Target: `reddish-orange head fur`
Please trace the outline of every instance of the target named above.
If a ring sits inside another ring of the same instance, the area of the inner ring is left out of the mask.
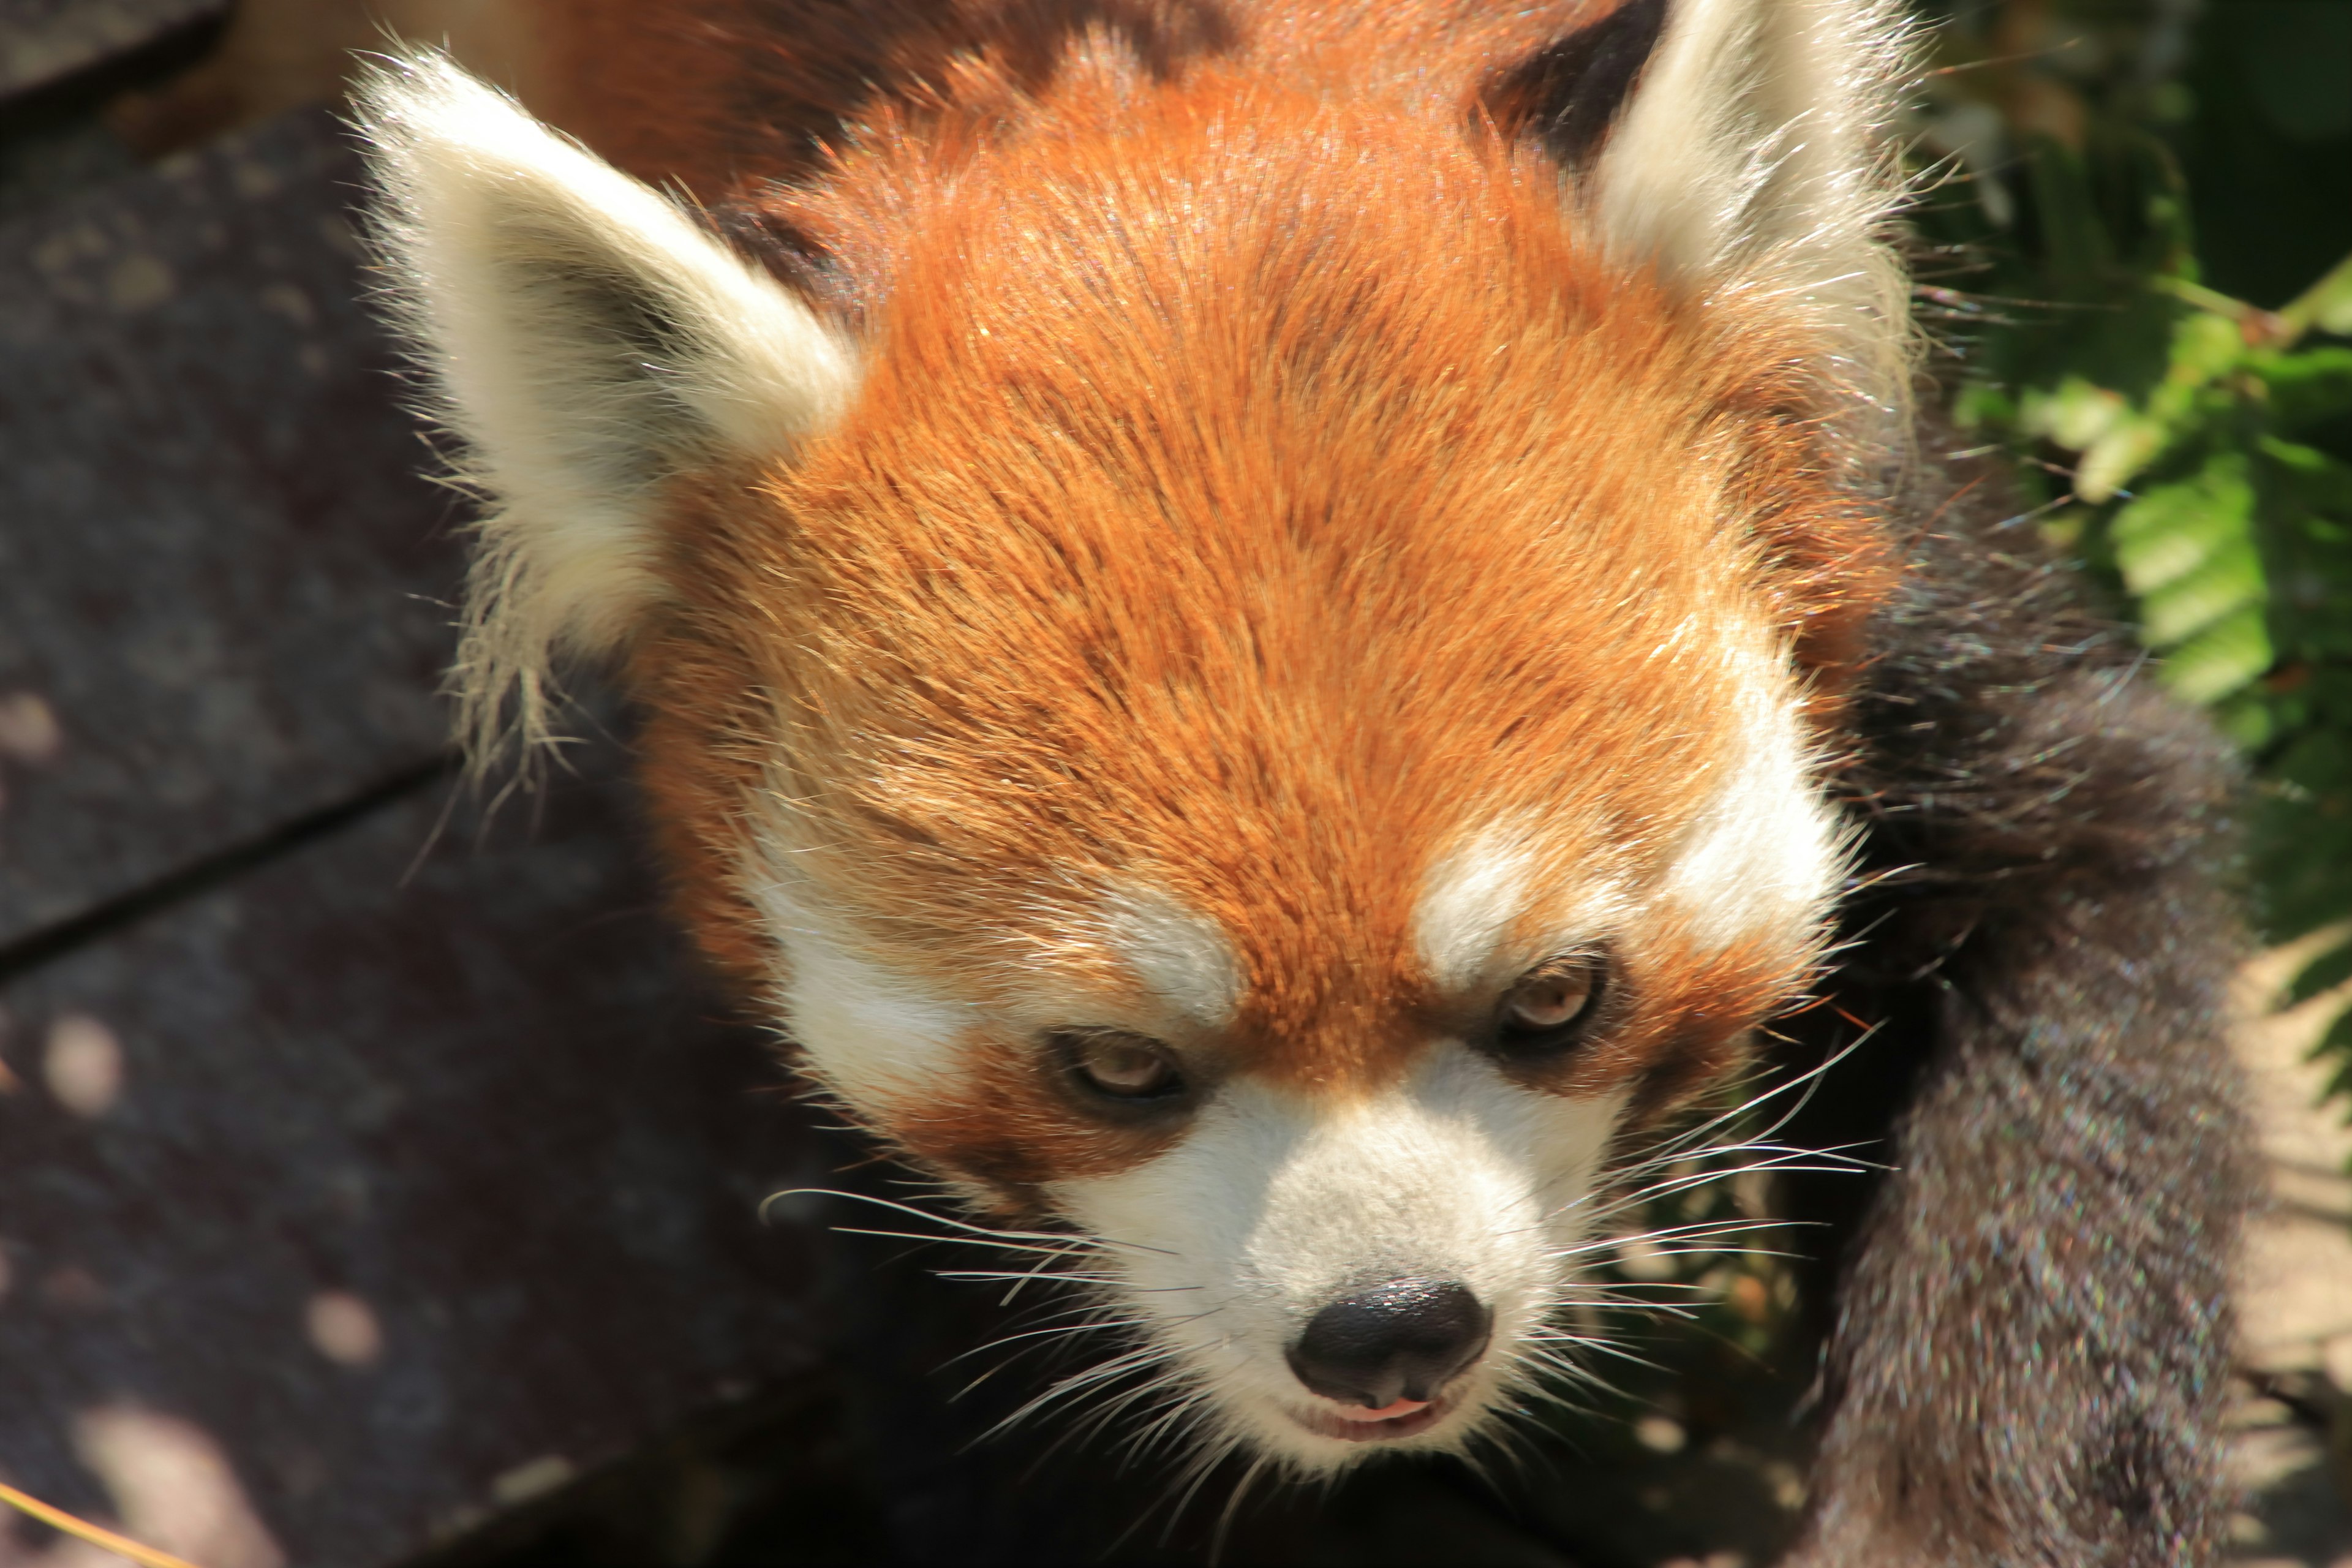
[[[655,361],[665,372],[516,445],[644,428],[644,453],[610,504],[619,553],[536,517],[495,430],[474,433],[505,500],[474,668],[535,679],[549,642],[617,645],[643,713],[642,764],[688,921],[709,952],[781,1009],[822,1078],[867,1122],[979,1194],[1062,1212],[1096,1235],[1152,1225],[1159,1187],[1202,1160],[1260,1162],[1191,1258],[1298,1311],[1369,1268],[1454,1269],[1513,1325],[1539,1320],[1552,1289],[1491,1236],[1445,1241],[1463,1213],[1444,1181],[1565,1235],[1612,1140],[1728,1068],[1742,1037],[1802,986],[1837,874],[1837,834],[1811,779],[1885,566],[1869,510],[1853,492],[1857,311],[1840,276],[1789,287],[1818,234],[1848,221],[1857,267],[1878,266],[1867,223],[1839,207],[1679,241],[1710,195],[1626,196],[1659,165],[1652,100],[1707,63],[1690,32],[1748,0],[1694,0],[1643,75],[1601,152],[1547,147],[1510,68],[1596,18],[1576,12],[1451,21],[1443,8],[957,6],[886,8],[858,45],[768,41],[740,79],[787,96],[769,117],[665,120],[631,103],[734,101],[664,43],[634,92],[581,93],[569,121],[639,174],[679,176],[791,280],[782,288],[698,237],[572,234],[516,260],[511,221],[468,252],[443,188],[497,161],[492,131],[446,133],[465,155],[436,163],[432,110],[382,88],[389,175],[415,234],[416,308],[467,422],[468,338],[434,315],[508,288],[539,332],[607,322],[566,364]],[[1601,976],[1572,1049],[1496,1046],[1518,977],[1550,963]],[[1164,1054],[1185,1090],[1151,1112],[1092,1098],[1069,1053],[1092,1030]],[[576,564],[561,538],[619,584],[531,643],[504,629]],[[581,25],[603,80],[626,68],[617,7]],[[1232,1399],[1297,1402],[1254,1363]],[[1369,1177],[1350,1126],[1403,1151]],[[709,267],[710,310],[662,269]],[[1350,1262],[1329,1235],[1370,1225],[1381,1239]],[[798,361],[749,348],[814,333]],[[561,157],[529,153],[504,198]],[[1300,1462],[1329,1458],[1312,1416]]]

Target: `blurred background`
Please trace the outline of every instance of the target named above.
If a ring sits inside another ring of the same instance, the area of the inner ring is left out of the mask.
[[[1318,1497],[1234,1496],[1237,1476],[1212,1472],[1190,1497],[1053,1416],[986,1437],[1065,1364],[992,1342],[1039,1321],[942,1273],[978,1263],[928,1226],[780,1191],[814,1184],[898,1194],[899,1176],[792,1100],[763,1037],[731,1021],[666,932],[618,768],[626,720],[591,702],[571,764],[545,792],[492,815],[456,783],[436,700],[463,511],[439,489],[364,300],[352,154],[332,115],[347,50],[374,43],[382,19],[353,0],[0,0],[0,1479],[210,1568],[1202,1560],[1221,1537],[1227,1561],[1738,1568],[1768,1561],[1804,1499],[1795,1411],[1810,1372],[1770,1233],[1673,1258],[1626,1247],[1618,1279],[1697,1303],[1688,1318],[1622,1322],[1645,1360],[1548,1426],[1513,1467],[1392,1466]],[[2183,699],[2208,707],[2247,757],[2255,955],[2240,1033],[2273,1189],[2244,1259],[2245,1335],[2233,1390],[2241,1563],[2352,1568],[2352,0],[1998,0],[1922,8],[1924,76],[1904,133],[1923,194],[1909,220],[1933,368],[1963,443],[2012,460],[2031,527],[2074,558]],[[0,1507],[0,1565],[71,1568],[113,1560]],[[1670,1221],[1700,1225],[1762,1213],[1760,1190],[1724,1182],[1678,1195]],[[422,1],[399,12],[411,31],[479,30],[478,6]]]

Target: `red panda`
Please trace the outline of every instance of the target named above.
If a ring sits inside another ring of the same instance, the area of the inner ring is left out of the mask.
[[[399,57],[362,91],[394,302],[485,506],[455,686],[477,757],[546,739],[559,660],[607,659],[641,715],[636,760],[684,923],[839,1105],[980,1209],[1067,1232],[1164,1378],[1169,1417],[1308,1479],[1385,1451],[1463,1449],[1536,1380],[1609,1196],[1675,1115],[1754,1060],[1828,1061],[1843,1018],[1878,1033],[1835,1069],[1806,1130],[1881,1147],[1889,1172],[1844,1223],[1803,1563],[2127,1564],[2208,1561],[2226,1514],[2215,1457],[2240,1134],[2217,1039],[2228,770],[1913,426],[1916,354],[1891,222],[1902,190],[1885,130],[1906,62],[1906,24],[1886,0],[1580,0],[1523,5],[1259,0],[685,0],[665,5],[540,5],[530,113],[433,52]]]

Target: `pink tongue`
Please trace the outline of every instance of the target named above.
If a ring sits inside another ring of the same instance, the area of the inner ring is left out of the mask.
[[[1375,1410],[1370,1410],[1360,1407],[1344,1407],[1338,1414],[1344,1419],[1360,1422],[1370,1422],[1391,1419],[1408,1415],[1427,1408],[1430,1402],[1401,1398],[1387,1406]]]

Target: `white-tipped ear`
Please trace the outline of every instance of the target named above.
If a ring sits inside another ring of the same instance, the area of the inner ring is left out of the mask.
[[[1911,31],[1895,0],[1666,0],[1664,26],[1588,175],[1594,209],[1610,249],[1630,262],[1654,262],[1668,279],[1707,292],[1759,289],[1790,300],[1829,340],[1850,389],[1890,410],[1901,405],[1910,365],[1906,282],[1885,231],[1903,192],[1897,159],[1884,137],[1909,58]]]
[[[439,417],[464,444],[459,473],[488,503],[469,584],[465,640],[453,678],[463,736],[478,764],[517,733],[526,743],[545,739],[551,667],[560,654],[598,654],[617,647],[659,593],[657,526],[667,481],[684,469],[778,455],[832,420],[846,404],[856,380],[854,352],[804,301],[726,248],[688,213],[544,126],[440,55],[422,51],[394,60],[361,83],[359,118],[381,196],[377,232],[397,318],[437,385]]]

